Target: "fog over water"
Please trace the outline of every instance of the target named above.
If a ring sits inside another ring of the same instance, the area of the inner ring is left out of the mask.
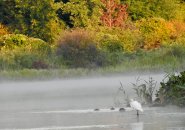
[[[164,79],[164,74],[148,74],[141,74],[126,75],[102,76],[84,78],[43,81],[35,81],[1,82],[0,85],[0,130],[66,130],[70,129],[87,130],[154,130],[158,129],[163,130],[185,130],[185,110],[174,106],[162,107],[152,107],[144,106],[144,111],[138,119],[135,111],[130,110],[123,112],[119,112],[119,107],[115,105],[115,97],[121,81],[130,98],[135,98],[136,96],[132,88],[133,88],[132,83],[135,83],[138,77],[143,80],[147,80],[151,77],[159,83]],[[111,107],[116,107],[116,110],[110,110]],[[98,111],[94,111],[95,108],[101,109]]]

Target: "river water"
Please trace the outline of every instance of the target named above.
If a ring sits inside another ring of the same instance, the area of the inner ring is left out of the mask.
[[[102,77],[100,76],[96,77],[72,79],[41,81],[34,81],[0,82],[0,130],[185,130],[185,109],[173,106],[159,107],[153,107],[143,106],[144,112],[138,117],[136,116],[136,112],[128,108],[123,112],[119,112],[119,107],[125,107],[124,104],[116,105],[116,100],[123,100],[119,97],[117,98],[118,90],[121,81],[130,99],[131,98],[137,98],[132,88],[132,83],[135,83],[138,77],[143,80],[147,80],[151,77],[158,82],[157,86],[164,78],[164,74],[136,74],[134,75],[124,75],[106,76]],[[111,107],[115,107],[115,110],[110,110]],[[93,110],[98,108],[98,111]]]

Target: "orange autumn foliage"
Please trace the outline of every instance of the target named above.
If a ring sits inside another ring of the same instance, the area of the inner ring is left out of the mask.
[[[114,0],[101,0],[104,5],[103,14],[101,17],[101,22],[102,20],[103,25],[105,25],[109,27],[121,27],[123,26],[126,19],[127,19],[128,15],[127,11],[128,5],[119,4]]]

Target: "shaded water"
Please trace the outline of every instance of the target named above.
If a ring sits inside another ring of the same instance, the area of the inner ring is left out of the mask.
[[[70,129],[75,130],[134,130],[185,130],[185,110],[183,109],[172,106],[164,107],[144,107],[144,111],[137,119],[136,112],[129,109],[124,112],[119,112],[118,107],[114,110],[110,110],[110,107],[115,107],[114,101],[117,90],[120,86],[119,82],[121,81],[131,99],[135,97],[131,83],[134,83],[139,75],[132,76],[131,74],[126,76],[121,76],[101,77],[82,79],[76,79],[62,80],[25,82],[18,82],[0,83],[0,130],[66,130]],[[163,74],[155,74],[151,75],[142,75],[139,78],[147,80],[149,76],[152,76],[156,80],[160,82],[163,78]],[[99,108],[99,111],[94,111],[95,108]]]

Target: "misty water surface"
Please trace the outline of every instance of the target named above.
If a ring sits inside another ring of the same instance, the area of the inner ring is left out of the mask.
[[[140,114],[139,120],[136,116],[136,112],[134,111],[119,112],[119,107],[115,105],[115,100],[116,94],[121,82],[130,98],[135,98],[136,96],[133,91],[131,83],[135,83],[139,75],[140,79],[147,80],[151,76],[159,83],[164,78],[164,74],[151,74],[141,75],[137,74],[135,75],[127,75],[119,76],[121,75],[114,76],[86,78],[60,80],[44,81],[4,82],[0,83],[0,130],[66,130],[70,129],[87,130],[158,130],[185,130],[185,110],[174,106],[162,107],[150,107],[144,106],[144,112]],[[116,107],[116,110],[110,110],[111,107]],[[95,108],[99,108],[99,111],[94,111]]]

